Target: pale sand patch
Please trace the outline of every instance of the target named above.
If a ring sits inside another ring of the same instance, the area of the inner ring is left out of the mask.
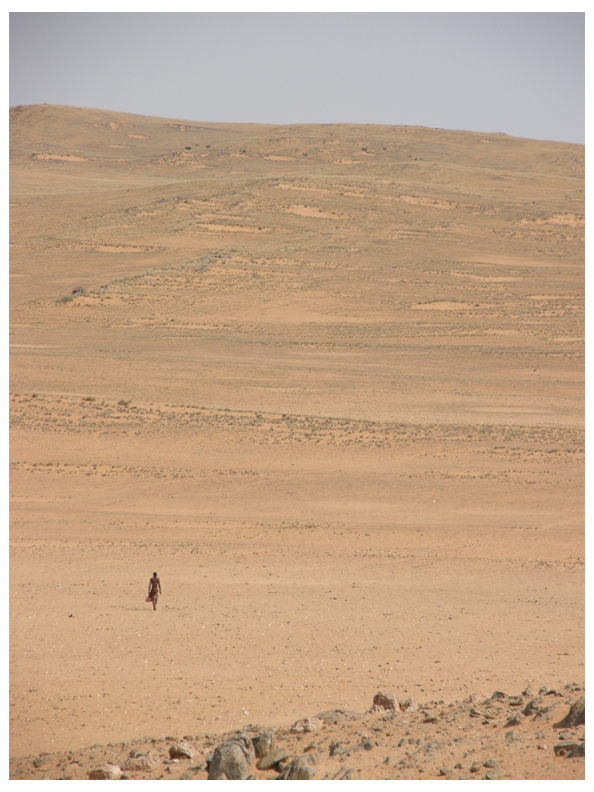
[[[35,160],[49,161],[80,162],[84,162],[88,161],[88,158],[82,156],[69,154],[65,155],[41,153],[34,153],[30,156]]]
[[[335,219],[335,215],[320,208],[303,205],[291,205],[286,211],[293,214],[304,217],[327,218]]]
[[[449,210],[455,208],[455,204],[434,199],[421,198],[416,196],[404,195],[399,195],[396,199],[412,205]]]
[[[428,303],[421,303],[410,306],[416,310],[446,310],[444,311],[469,309],[473,306],[464,303],[440,301]]]
[[[210,223],[197,223],[197,228],[217,232],[246,233],[260,233],[268,229],[266,229],[259,227],[236,226]]]

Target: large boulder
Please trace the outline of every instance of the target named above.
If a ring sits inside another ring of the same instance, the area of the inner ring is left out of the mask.
[[[256,758],[260,759],[267,756],[274,751],[276,745],[274,736],[272,732],[263,732],[253,739]]]
[[[564,728],[570,728],[584,724],[585,724],[585,697],[580,697],[577,701],[572,704],[566,716],[559,722],[553,725],[553,728],[557,729]]]
[[[215,749],[208,771],[208,780],[245,780],[250,776],[255,756],[255,751],[250,737],[244,732],[231,737]]]

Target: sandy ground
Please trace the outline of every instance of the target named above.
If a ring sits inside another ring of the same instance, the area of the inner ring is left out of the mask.
[[[277,728],[334,707],[364,712],[380,689],[402,700],[459,702],[469,695],[584,684],[584,309],[583,146],[408,127],[214,125],[40,105],[11,110],[11,305],[10,749],[12,759],[132,740],[227,732],[254,722]],[[554,756],[544,763],[528,752],[507,777],[583,778],[584,761]],[[156,613],[144,600],[155,569],[164,588]]]

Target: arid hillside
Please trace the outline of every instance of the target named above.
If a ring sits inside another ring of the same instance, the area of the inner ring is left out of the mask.
[[[44,105],[10,110],[10,500],[10,754],[14,759],[166,735],[223,734],[257,722],[278,729],[330,707],[363,712],[380,689],[401,700],[460,702],[468,697],[540,687],[584,689],[584,146],[418,127],[213,124]],[[157,569],[163,589],[156,612],[146,600],[149,577]],[[548,765],[534,761],[527,777],[559,777]]]

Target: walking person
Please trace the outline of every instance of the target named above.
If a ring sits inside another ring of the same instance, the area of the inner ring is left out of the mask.
[[[161,584],[156,572],[154,572],[152,577],[149,582],[148,596],[146,600],[148,602],[152,602],[153,606],[153,610],[156,610],[156,607],[159,595],[161,592]]]

